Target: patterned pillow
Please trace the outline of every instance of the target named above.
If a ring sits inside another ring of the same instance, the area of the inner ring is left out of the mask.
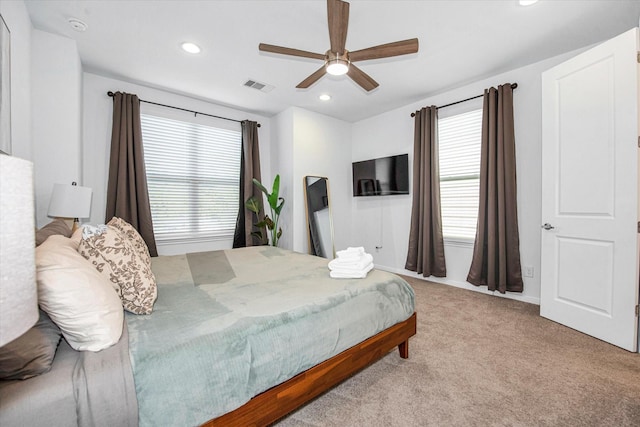
[[[125,236],[127,237],[143,260],[150,268],[151,264],[151,259],[147,244],[145,242],[136,229],[130,224],[122,219],[114,216],[107,224],[116,228]]]
[[[135,314],[150,314],[153,309],[153,305],[157,297],[157,290],[156,281],[149,265],[144,261],[132,242],[117,228],[110,225],[97,227],[83,227],[84,234],[77,251],[92,263],[97,270],[111,281],[116,288],[125,310]]]

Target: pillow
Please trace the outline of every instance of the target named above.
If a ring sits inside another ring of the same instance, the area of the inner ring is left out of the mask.
[[[83,231],[82,227],[78,227],[73,233],[70,237],[71,241],[73,244],[76,250],[78,249],[80,242],[82,238]]]
[[[124,316],[121,303],[110,282],[97,272],[91,264],[78,253],[71,239],[60,236],[52,236],[36,249],[36,274],[40,307],[48,314],[61,330],[63,335],[71,347],[76,350],[98,351],[117,343],[122,333]]]
[[[36,231],[36,247],[42,244],[49,236],[56,235],[61,235],[65,237],[70,237],[72,233],[71,229],[63,219],[56,219],[40,229]]]
[[[116,228],[110,225],[96,227],[84,227],[83,237],[78,248],[78,252],[92,263],[98,271],[118,288],[123,307],[128,311],[135,314],[150,314],[153,309],[153,305],[157,297],[157,290],[156,281],[149,264],[144,261],[129,239]]]
[[[130,224],[122,219],[114,216],[107,224],[116,228],[132,243],[135,250],[149,267],[151,266],[151,259],[147,244],[146,243],[136,229]]]
[[[0,348],[0,380],[24,380],[48,372],[51,368],[57,347],[61,337],[61,331],[52,321],[47,314],[40,310],[40,316],[38,321],[34,326],[21,336]]]

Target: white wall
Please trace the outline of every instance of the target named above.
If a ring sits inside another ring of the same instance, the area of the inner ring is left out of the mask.
[[[294,201],[292,197],[293,192],[294,138],[294,108],[288,108],[274,117],[272,120],[272,175],[268,175],[262,170],[262,180],[268,189],[271,189],[271,185],[276,174],[280,174],[280,195],[286,200],[280,216],[279,225],[283,229],[283,233],[279,241],[279,247],[289,249],[293,249],[293,209]],[[265,199],[262,203],[267,203]]]
[[[112,98],[107,96],[108,91],[121,91],[137,94],[141,99],[238,120],[254,120],[261,124],[259,132],[262,177],[271,177],[271,136],[270,119],[266,117],[163,91],[86,72],[83,76],[83,167],[84,185],[93,188],[93,198],[90,223],[103,223],[105,218],[106,199],[113,107]],[[226,239],[197,244],[190,243],[170,244],[158,246],[159,254],[166,255],[189,252],[231,248],[233,239]],[[166,111],[173,116],[180,115],[191,118],[193,114],[169,109]],[[147,105],[143,103],[141,109]]]
[[[292,215],[293,223],[293,250],[308,253],[308,238],[305,205],[303,177],[309,175],[327,177],[329,181],[330,202],[334,228],[334,243],[336,250],[344,249],[347,245],[350,225],[351,203],[351,162],[348,155],[351,143],[351,124],[337,119],[299,108],[294,108],[294,148],[293,171],[293,189],[294,203]]]
[[[285,200],[285,207],[281,215],[281,221],[283,236],[279,246],[308,254],[308,238],[305,207],[303,178],[308,175],[321,176],[329,178],[330,200],[334,226],[335,246],[338,250],[347,246],[349,233],[351,205],[350,201],[351,161],[349,156],[351,141],[351,124],[337,119],[296,107],[291,107],[274,117],[274,127],[277,133],[277,149],[274,155],[274,173],[281,174],[281,193]]]
[[[11,32],[11,117],[12,155],[34,161],[35,185],[36,225],[41,226],[51,221],[46,214],[52,189],[54,183],[82,182],[81,167],[81,65],[75,41],[67,38],[33,29],[24,1],[2,1],[0,5],[0,11]]]
[[[534,268],[534,278],[524,278],[524,290],[523,294],[507,293],[507,297],[539,304],[540,292],[540,280],[541,160],[541,72],[576,54],[572,52],[489,78],[455,89],[353,124],[352,160],[355,161],[409,152],[412,165],[414,121],[409,114],[427,105],[443,105],[483,93],[484,89],[509,82],[519,84],[514,93],[514,108],[517,164],[518,203],[521,263]],[[416,277],[422,277],[404,269],[407,251],[412,196],[385,196],[387,197],[352,198],[352,210],[351,245],[364,246],[367,251],[372,253],[377,267]],[[466,282],[473,246],[447,243],[445,247],[447,277],[442,279],[432,277],[428,279],[487,293],[486,288],[478,288]],[[440,117],[459,113],[472,107],[471,103],[464,103],[457,106],[440,110]],[[381,250],[376,251],[375,246],[382,246]]]
[[[31,121],[31,38],[32,26],[24,1],[1,1],[0,6],[0,13],[5,21],[11,33],[11,125],[12,155],[29,160],[33,160]]]
[[[31,42],[31,94],[33,98],[32,109],[32,143],[35,175],[36,217],[37,224],[41,226],[51,221],[46,214],[54,183],[70,183],[74,181],[83,185],[81,161],[82,72],[80,60],[75,40],[33,29]]]

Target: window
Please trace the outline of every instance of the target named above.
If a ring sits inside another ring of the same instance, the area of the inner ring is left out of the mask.
[[[438,120],[438,133],[441,199],[441,208],[444,238],[450,240],[468,241],[475,239],[479,201],[480,153],[481,146],[482,108]]]
[[[232,238],[238,212],[241,144],[241,131],[230,130],[189,122],[169,119],[151,115],[141,114],[141,120],[146,171],[155,237],[159,243],[170,241],[191,241]]]

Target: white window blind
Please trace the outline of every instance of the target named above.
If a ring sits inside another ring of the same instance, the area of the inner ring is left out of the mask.
[[[141,118],[145,162],[154,231],[157,241],[192,241],[233,237],[238,210],[241,144],[241,132],[143,114]]]
[[[438,133],[442,221],[444,239],[466,241],[475,239],[479,198],[480,153],[481,146],[482,108],[438,120]]]

